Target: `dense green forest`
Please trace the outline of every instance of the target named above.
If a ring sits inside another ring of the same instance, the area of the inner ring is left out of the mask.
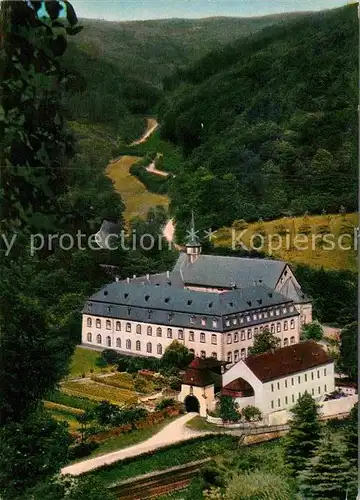
[[[162,137],[180,146],[187,160],[173,182],[170,194],[172,203],[171,207],[177,221],[180,236],[189,219],[191,209],[196,210],[198,226],[216,228],[230,224],[236,219],[256,220],[260,218],[271,219],[287,214],[338,212],[341,206],[350,211],[356,209],[357,178],[358,26],[356,4],[339,9],[312,14],[279,26],[268,27],[259,33],[239,40],[208,55],[186,69],[180,70],[166,81],[166,97],[159,107]]]

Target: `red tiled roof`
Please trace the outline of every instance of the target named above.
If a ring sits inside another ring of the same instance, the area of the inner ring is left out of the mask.
[[[283,377],[295,373],[307,370],[317,366],[323,365],[331,362],[332,360],[322,347],[314,341],[308,341],[278,349],[273,352],[266,353],[249,357],[244,360],[245,363],[258,379],[263,382]]]
[[[202,359],[204,358],[195,357],[193,361],[190,363],[189,368],[192,368],[202,370],[210,370],[214,368],[217,368],[223,365],[225,363],[213,358],[208,358]]]
[[[243,379],[239,378],[231,382],[222,388],[221,393],[223,395],[228,395],[234,397],[240,397],[249,395],[254,395],[254,393],[253,389],[249,383]]]
[[[182,378],[182,384],[203,387],[214,384],[213,379],[211,372],[204,370],[200,370],[196,369],[188,368]]]

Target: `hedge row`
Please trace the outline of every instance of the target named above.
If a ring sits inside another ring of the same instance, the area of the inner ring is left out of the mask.
[[[72,407],[58,403],[53,402],[49,401],[44,401],[44,407],[49,410],[54,410],[74,415],[74,416],[84,414],[84,410],[77,408]]]
[[[66,392],[56,390],[47,397],[47,401],[53,402],[74,408],[77,408],[83,410],[88,410],[93,409],[98,405],[89,399],[84,397],[80,397],[68,394],[64,393]]]

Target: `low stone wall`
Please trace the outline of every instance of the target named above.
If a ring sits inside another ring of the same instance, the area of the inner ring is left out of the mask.
[[[207,415],[206,420],[208,421],[207,422],[211,423],[220,427],[226,428],[233,429],[260,427],[264,425],[264,422],[246,422],[230,423],[222,422],[224,421],[220,418]]]
[[[320,403],[320,413],[321,417],[326,418],[336,418],[336,416],[342,417],[350,412],[353,407],[358,401],[358,395],[352,395],[354,396],[349,396],[338,399],[331,400]],[[267,420],[268,425],[281,425],[286,423],[291,417],[290,411],[285,410],[281,410],[283,411],[274,412],[268,415]]]

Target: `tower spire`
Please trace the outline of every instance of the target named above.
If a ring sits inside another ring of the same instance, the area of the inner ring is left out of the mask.
[[[194,211],[192,210],[191,214],[191,219],[190,230],[187,231],[187,236],[186,251],[190,258],[190,262],[194,262],[198,256],[201,252],[201,244],[195,228],[195,222]]]

